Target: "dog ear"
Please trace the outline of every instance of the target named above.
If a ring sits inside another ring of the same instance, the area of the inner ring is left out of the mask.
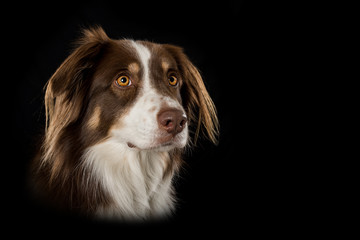
[[[82,102],[85,96],[86,90],[90,85],[88,81],[94,69],[96,63],[101,56],[102,49],[110,39],[109,39],[104,31],[100,26],[95,28],[89,29],[83,31],[83,36],[76,42],[77,47],[65,61],[60,66],[49,80],[46,86],[45,100],[46,118],[46,128],[47,130],[55,112],[57,116],[62,123],[65,124],[70,122],[77,118],[81,110]]]
[[[164,46],[172,55],[175,59],[183,77],[184,83],[181,90],[181,94],[184,106],[190,123],[196,123],[196,127],[194,139],[194,144],[196,142],[201,130],[212,142],[216,144],[219,133],[219,125],[217,115],[216,108],[212,100],[207,91],[201,76],[198,70],[191,62],[180,47],[165,44]]]

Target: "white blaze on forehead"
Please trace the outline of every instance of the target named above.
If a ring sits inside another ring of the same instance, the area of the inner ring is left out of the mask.
[[[144,72],[143,78],[144,84],[144,88],[149,87],[150,83],[149,74],[149,60],[151,55],[149,50],[143,45],[134,41],[132,41],[132,44],[133,46],[136,50],[141,62]]]

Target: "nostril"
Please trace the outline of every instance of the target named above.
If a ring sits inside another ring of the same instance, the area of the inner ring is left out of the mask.
[[[182,129],[185,125],[187,120],[185,119],[187,118],[183,118],[180,123],[180,126]]]
[[[162,127],[167,130],[171,129],[171,127],[172,129],[174,125],[173,122],[173,118],[170,116],[166,116],[162,118],[161,118],[159,122],[161,126]]]
[[[169,127],[173,126],[172,125],[172,120],[168,119],[167,121],[166,119],[164,126]]]
[[[173,116],[167,112],[165,112],[158,116],[158,120],[159,124],[160,127],[165,130],[169,133],[171,133],[175,131],[175,127],[176,125],[174,123],[174,116]]]

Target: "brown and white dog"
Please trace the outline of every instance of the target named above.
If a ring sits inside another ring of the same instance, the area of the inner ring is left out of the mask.
[[[215,107],[206,89],[199,73],[180,48],[172,45],[151,43],[146,41],[118,40],[110,39],[100,27],[84,30],[83,37],[78,41],[78,46],[57,70],[47,83],[45,97],[46,119],[46,131],[39,157],[35,158],[33,167],[35,175],[37,190],[59,207],[94,216],[116,218],[128,220],[152,219],[167,216],[174,210],[175,199],[172,184],[172,179],[182,162],[181,157],[184,148],[195,142],[201,132],[207,135],[212,142],[216,142],[218,131],[218,123]]]

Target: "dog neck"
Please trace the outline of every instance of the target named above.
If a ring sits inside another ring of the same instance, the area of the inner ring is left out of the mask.
[[[169,214],[173,209],[173,192],[171,184],[171,180],[174,174],[175,167],[171,163],[170,154],[166,152],[134,149],[124,144],[120,144],[114,140],[110,139],[87,149],[83,162],[88,170],[94,173],[93,175],[103,188],[105,192],[109,197],[109,204],[98,209],[97,212],[99,216],[109,217],[120,216],[132,217],[135,219],[146,216],[153,215],[163,216]]]

